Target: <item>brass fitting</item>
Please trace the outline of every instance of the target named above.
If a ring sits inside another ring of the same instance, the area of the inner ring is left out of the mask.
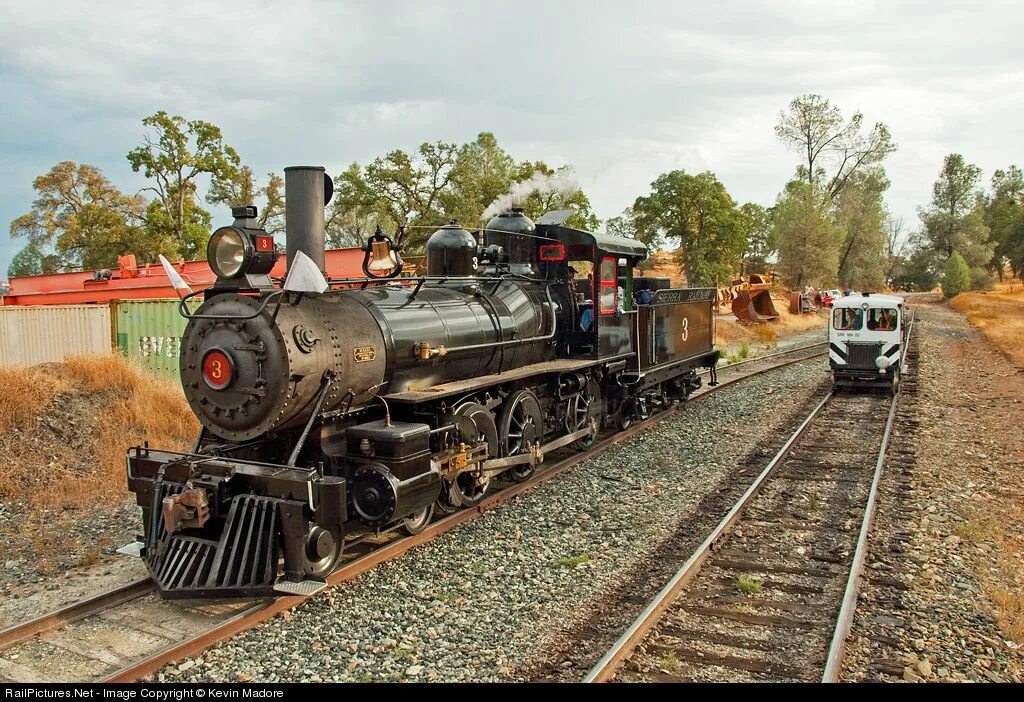
[[[433,347],[427,342],[421,342],[415,345],[415,353],[418,358],[422,360],[429,360],[435,357],[445,357],[448,351],[444,345]]]

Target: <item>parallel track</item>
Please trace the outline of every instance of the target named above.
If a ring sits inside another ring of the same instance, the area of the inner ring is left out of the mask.
[[[584,682],[656,680],[667,681],[720,679],[838,681],[847,637],[852,625],[874,512],[899,397],[829,393],[815,407],[711,533],[585,677]],[[903,358],[909,356],[909,330]]]
[[[69,606],[26,623],[0,631],[0,678],[15,681],[38,681],[32,664],[23,661],[73,653],[94,663],[95,672],[87,671],[75,678],[128,683],[149,676],[167,664],[200,654],[206,649],[305,601],[305,596],[283,596],[268,600],[190,605],[162,601],[155,595],[152,581],[140,580]],[[602,439],[586,451],[574,453],[548,467],[543,467],[529,480],[497,491],[474,508],[466,509],[435,522],[417,536],[399,537],[395,531],[359,540],[347,554],[349,561],[327,579],[331,586],[338,585],[408,551],[553,478],[572,467],[657,424],[690,404],[685,402]],[[817,343],[750,359],[719,369],[719,386],[702,388],[690,396],[693,402],[732,384],[827,354],[827,343]],[[96,637],[96,629],[113,625],[123,628],[128,638],[148,637],[152,643],[145,652],[120,654],[92,648],[111,639],[109,630]],[[27,653],[14,662],[9,654],[25,647]],[[177,611],[182,622],[175,621]]]

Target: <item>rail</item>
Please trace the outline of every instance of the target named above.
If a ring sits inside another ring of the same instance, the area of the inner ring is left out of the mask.
[[[757,495],[824,407],[836,396],[831,390],[812,410],[748,488],[706,538],[602,657],[592,667],[583,679],[585,683],[605,682],[613,679],[701,569],[719,542],[739,520],[744,510]],[[852,626],[860,580],[867,552],[869,535],[877,502],[878,486],[884,469],[886,456],[898,405],[899,393],[898,388],[890,404],[866,504],[864,509],[856,548],[847,579],[822,678],[823,683],[838,681],[846,640]],[[907,332],[903,355],[905,360],[913,325],[912,320]],[[730,368],[769,357],[765,356],[740,363]],[[773,355],[791,354],[799,348]],[[827,343],[802,347],[827,346]]]

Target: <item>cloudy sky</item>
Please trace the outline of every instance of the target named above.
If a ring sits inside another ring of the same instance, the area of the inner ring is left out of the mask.
[[[330,0],[181,2],[34,0],[0,0],[0,223],[0,276],[21,244],[7,236],[8,222],[31,207],[33,178],[63,159],[97,165],[123,190],[133,192],[145,184],[124,159],[143,133],[140,119],[160,109],[215,123],[258,174],[299,163],[325,164],[334,174],[351,161],[364,162],[394,147],[413,148],[424,140],[468,141],[489,129],[515,158],[571,164],[601,219],[616,215],[665,170],[713,170],[737,200],[771,204],[798,161],[776,141],[772,129],[782,108],[799,93],[823,93],[844,110],[887,123],[900,150],[886,163],[893,184],[887,199],[893,212],[916,224],[915,208],[926,201],[944,154],[958,150],[986,172],[1024,161],[1024,6],[1017,2],[657,2],[633,1],[401,2]]]

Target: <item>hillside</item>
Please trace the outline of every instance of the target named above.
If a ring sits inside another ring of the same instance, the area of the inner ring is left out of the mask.
[[[65,362],[26,367],[0,367],[0,488],[0,563],[8,564],[6,581],[15,583],[96,560],[105,549],[121,546],[140,525],[126,488],[124,455],[128,447],[149,441],[150,445],[171,449],[188,449],[199,427],[177,385],[153,379],[118,355],[71,358]]]

